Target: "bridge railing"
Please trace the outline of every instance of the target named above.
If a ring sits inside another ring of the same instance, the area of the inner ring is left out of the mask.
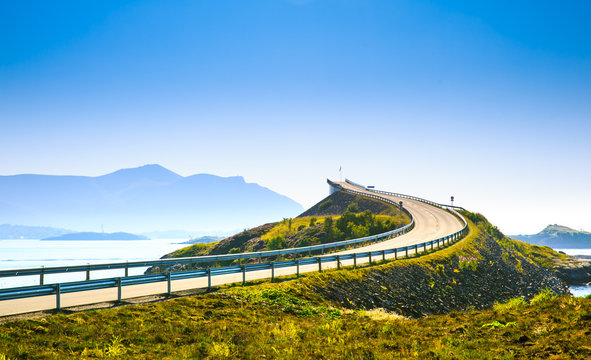
[[[289,255],[309,255],[316,252],[320,253],[335,251],[353,246],[367,244],[389,239],[405,234],[414,228],[414,219],[410,213],[402,207],[401,208],[411,219],[410,223],[400,228],[371,236],[317,245],[294,248],[244,253],[175,258],[140,261],[136,261],[96,264],[15,269],[0,270],[0,278],[27,276],[39,276],[39,285],[44,285],[46,275],[55,274],[86,273],[86,280],[89,281],[91,272],[96,271],[124,269],[125,277],[129,277],[129,268],[156,267],[164,268],[179,265],[206,263],[213,263],[249,259],[255,259],[261,262],[263,258],[279,257]],[[399,207],[398,203],[378,195],[359,192],[353,190],[343,189],[346,191],[381,200]],[[342,189],[339,185],[334,185]]]
[[[301,266],[318,264],[318,271],[322,271],[323,264],[334,264],[339,269],[344,261],[353,261],[353,266],[357,266],[358,262],[368,259],[370,264],[374,261],[379,259],[386,260],[388,256],[395,259],[412,255],[419,255],[420,251],[424,252],[452,244],[463,238],[469,231],[467,221],[453,209],[448,210],[462,221],[464,225],[462,229],[450,235],[433,240],[407,246],[389,249],[373,251],[367,251],[345,254],[310,257],[282,261],[253,264],[237,265],[177,272],[170,271],[163,274],[156,274],[120,277],[92,280],[83,281],[23,287],[0,289],[0,301],[50,295],[56,295],[56,309],[61,309],[61,295],[74,292],[112,288],[117,288],[117,300],[122,301],[122,289],[127,286],[160,282],[167,282],[167,294],[172,293],[172,281],[184,279],[207,278],[207,288],[212,288],[212,277],[216,276],[234,274],[242,274],[242,283],[246,283],[246,273],[256,271],[269,270],[272,281],[275,277],[275,269],[290,267],[296,267],[296,276],[299,276]],[[85,271],[90,268],[101,270],[114,268],[113,266],[127,267],[132,266],[153,266],[194,262],[202,262],[197,258],[182,258],[141,262],[91,265],[75,267],[60,267],[70,272],[79,271]],[[387,233],[355,240],[360,243],[362,239],[367,242],[373,239],[379,239],[386,234],[398,234],[403,231],[408,233],[414,224],[414,220],[411,216],[411,224],[399,229]],[[246,254],[268,257],[272,254],[290,254],[302,248]],[[214,258],[227,260],[245,258],[240,256],[245,254],[209,256],[209,261]],[[348,191],[368,196],[373,195],[346,189]],[[353,239],[343,242],[338,242],[339,246],[346,242],[352,243]],[[393,203],[393,201],[374,195],[378,198]],[[7,270],[4,274],[20,270]],[[38,269],[22,269],[19,271],[28,270],[40,270]],[[61,268],[44,268],[48,270]]]
[[[300,267],[307,265],[318,265],[318,271],[322,271],[323,265],[332,264],[339,269],[344,261],[353,261],[353,267],[367,259],[370,264],[375,261],[390,259],[396,259],[413,255],[419,255],[421,251],[435,250],[454,243],[464,237],[468,231],[467,225],[458,232],[438,239],[407,246],[382,250],[359,252],[347,254],[331,255],[312,257],[267,263],[239,265],[215,268],[200,269],[180,272],[170,272],[162,274],[144,275],[62,283],[5,289],[0,290],[0,301],[50,295],[56,295],[56,309],[61,309],[61,295],[74,292],[112,288],[117,288],[117,301],[122,301],[122,288],[127,286],[163,282],[167,282],[167,293],[172,294],[172,281],[186,279],[207,278],[207,289],[212,288],[212,277],[216,276],[234,274],[242,274],[242,283],[246,283],[246,273],[256,271],[269,270],[272,282],[275,277],[275,270],[288,267],[296,267],[296,276],[300,276]]]
[[[463,207],[456,206],[438,203],[425,199],[414,196],[398,193],[396,193],[368,188],[367,187],[349,180],[345,178],[345,182],[351,185],[370,192],[381,194],[394,196],[413,200],[418,201],[439,207],[452,209],[465,210]]]

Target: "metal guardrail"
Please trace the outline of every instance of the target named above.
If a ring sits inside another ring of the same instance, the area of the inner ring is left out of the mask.
[[[86,281],[71,282],[4,289],[0,289],[0,301],[7,300],[41,296],[56,295],[56,309],[61,309],[61,295],[66,293],[111,288],[118,288],[118,301],[122,300],[122,287],[127,286],[167,281],[168,294],[170,294],[173,280],[208,277],[208,288],[211,288],[211,278],[215,276],[242,273],[242,283],[246,282],[246,273],[254,271],[271,270],[271,281],[275,276],[275,269],[296,266],[296,277],[300,272],[300,266],[305,265],[318,264],[318,270],[322,271],[323,264],[336,262],[337,268],[341,267],[342,261],[353,260],[353,266],[357,265],[358,260],[369,258],[370,265],[374,259],[381,256],[382,260],[386,260],[386,255],[394,254],[394,260],[403,254],[406,258],[413,250],[417,255],[422,247],[425,252],[429,246],[431,250],[459,241],[468,231],[467,221],[453,209],[449,211],[464,223],[464,227],[459,231],[450,235],[422,243],[391,249],[353,253],[349,254],[321,256],[274,262],[201,269],[179,272],[171,272],[160,274],[131,276],[92,280],[88,279],[88,272]],[[127,268],[134,265],[141,266],[152,266],[193,262],[204,262],[194,258],[179,258],[168,260],[160,260],[141,262],[91,265],[33,269],[5,270],[1,272],[7,276],[11,271],[22,272],[17,275],[35,275],[40,273],[22,273],[26,270],[44,270],[45,275],[51,270],[70,269],[62,272],[86,271],[90,268],[101,270],[112,269],[116,266]],[[411,215],[411,224],[399,229],[386,233],[364,238],[345,241],[332,246],[343,246],[343,243],[355,241],[358,243],[381,239],[387,234],[402,231],[408,232],[415,225]],[[269,256],[291,253],[302,248],[277,251],[259,252]],[[209,257],[208,261],[212,261],[212,258],[230,260],[232,255],[236,260],[246,257],[235,257],[246,254],[232,254]],[[344,190],[367,196],[374,197],[369,194],[347,189]],[[376,198],[396,204],[391,200],[375,195]],[[251,257],[263,256],[250,253]],[[436,203],[429,202],[437,207]]]
[[[86,280],[90,282],[90,271],[125,269],[125,277],[127,277],[130,268],[146,267],[161,266],[159,267],[201,263],[211,263],[247,259],[256,259],[260,260],[264,258],[298,254],[309,254],[319,251],[323,253],[326,251],[331,251],[345,248],[353,245],[366,244],[388,239],[402,235],[408,232],[414,228],[414,219],[408,210],[401,208],[411,219],[410,223],[400,228],[376,235],[324,244],[295,248],[289,248],[285,249],[244,253],[177,258],[162,259],[141,261],[95,264],[49,267],[14,269],[0,270],[0,278],[24,276],[40,276],[40,285],[44,285],[44,276],[51,274],[86,272]],[[381,200],[400,207],[400,204],[386,198],[372,194],[368,194],[347,189],[342,190]]]
[[[349,180],[345,178],[345,182],[351,185],[362,189],[370,192],[399,197],[418,201],[439,207],[446,208],[462,210],[466,210],[462,207],[451,205],[437,203],[432,201],[417,197],[409,195],[378,190],[364,186]]]

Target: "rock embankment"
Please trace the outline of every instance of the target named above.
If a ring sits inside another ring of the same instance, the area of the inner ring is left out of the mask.
[[[529,299],[544,289],[549,289],[558,294],[567,294],[569,291],[566,283],[555,270],[541,266],[512,246],[503,245],[510,239],[499,241],[488,234],[482,233],[470,240],[468,239],[440,252],[414,259],[393,262],[388,264],[354,270],[348,275],[344,273],[340,276],[321,275],[309,287],[315,293],[346,308],[359,309],[383,308],[405,316],[418,317],[434,314],[440,314],[472,308],[480,309],[490,307],[496,302],[502,302],[515,297],[522,297]]]
[[[560,278],[562,278],[567,284],[572,285],[587,285],[591,284],[591,259],[581,258],[575,257],[577,258],[571,258],[567,260],[556,266],[556,270]]]

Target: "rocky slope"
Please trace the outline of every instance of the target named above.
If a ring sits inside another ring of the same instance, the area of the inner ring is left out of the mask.
[[[392,262],[384,265],[312,275],[304,281],[304,286],[314,293],[343,307],[354,309],[368,309],[383,308],[405,316],[418,317],[433,314],[440,314],[472,308],[480,309],[490,307],[496,302],[501,302],[516,297],[531,298],[545,288],[557,294],[568,294],[568,285],[556,270],[555,264],[566,260],[568,256],[554,252],[550,248],[537,247],[506,238],[480,215],[465,213],[473,219],[471,234],[464,240],[444,250],[417,258]]]

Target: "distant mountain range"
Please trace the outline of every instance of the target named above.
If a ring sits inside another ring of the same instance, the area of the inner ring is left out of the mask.
[[[174,229],[184,229],[201,233],[232,230],[251,227],[262,223],[296,216],[303,211],[302,206],[294,201],[257,184],[245,182],[242,177],[222,177],[206,174],[183,177],[159,165],[148,165],[137,168],[124,169],[99,177],[37,175],[0,176],[0,223],[73,229],[77,231],[101,230],[120,231],[136,233]]]
[[[45,238],[40,240],[47,241],[69,241],[92,240],[149,240],[149,238],[141,235],[132,234],[123,232],[111,233],[87,232],[81,232],[75,233],[66,234],[58,236]]]
[[[0,224],[0,239],[39,239],[43,238],[48,237],[58,236],[74,232],[70,230],[49,227],[31,226],[14,225],[4,224]]]
[[[540,233],[531,235],[514,235],[509,237],[538,245],[548,246],[557,249],[591,249],[591,233],[584,231],[578,231],[564,226],[553,224],[555,225],[549,225],[543,230]]]

